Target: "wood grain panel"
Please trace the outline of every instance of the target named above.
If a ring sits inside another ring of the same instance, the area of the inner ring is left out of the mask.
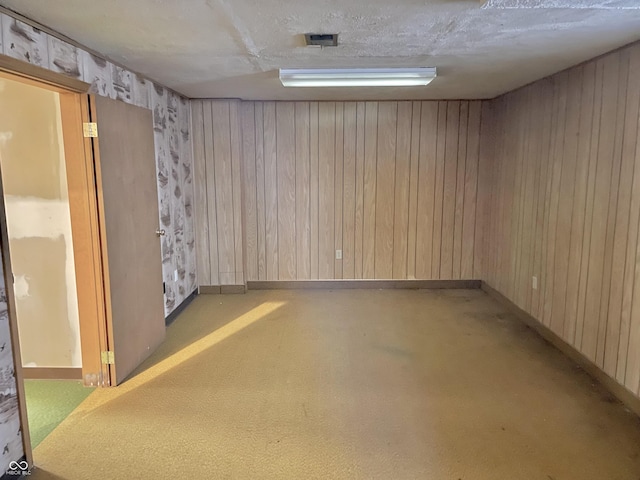
[[[319,106],[318,102],[313,102],[310,105],[310,171],[311,178],[310,183],[310,219],[311,225],[310,229],[311,277],[313,279],[319,278],[318,274],[319,268],[319,199],[318,193],[319,169],[319,141],[318,136]]]
[[[571,344],[575,346],[578,323],[578,301],[581,273],[581,261],[584,241],[585,237],[584,232],[586,216],[586,203],[589,168],[589,156],[591,121],[594,114],[594,100],[595,72],[594,65],[590,64],[576,69],[579,73],[582,81],[580,104],[580,109],[578,113],[577,163],[576,168],[571,229],[571,238],[567,284],[564,338]]]
[[[241,284],[247,281],[338,279],[474,279],[474,261],[481,102],[246,102],[222,100],[193,101],[193,119],[203,127],[194,131],[194,151],[197,156],[199,204],[206,206],[207,217],[199,214],[209,241],[199,241],[211,285]],[[440,272],[440,244],[446,245],[445,266]],[[336,250],[342,250],[342,259],[336,259]]]
[[[462,214],[462,226],[460,250],[460,278],[480,278],[479,269],[475,264],[476,260],[474,253],[477,244],[476,237],[480,238],[476,231],[476,219],[478,198],[480,133],[481,121],[481,110],[482,102],[478,101],[468,103],[466,137],[461,137],[461,144],[465,143],[465,159],[464,196]]]
[[[279,278],[278,237],[278,202],[277,179],[277,155],[276,146],[277,142],[276,109],[275,102],[265,102],[263,106],[263,133],[264,139],[263,150],[265,170],[265,182],[264,186],[266,219],[265,224],[266,280],[276,280]]]
[[[438,132],[438,102],[422,102],[421,111],[419,147],[418,174],[417,211],[416,252],[416,261],[415,272],[416,278],[439,278],[432,270],[434,225],[434,214],[436,151]]]
[[[202,100],[192,102],[192,124],[193,136],[196,239],[198,279],[199,285],[225,285],[244,284],[245,269],[250,269],[253,274],[259,274],[258,267],[260,263],[258,259],[261,250],[260,231],[260,195],[259,186],[265,183],[256,181],[258,176],[264,177],[261,152],[257,150],[258,145],[257,138],[262,133],[257,131],[258,123],[253,120],[258,108],[254,105],[243,105],[238,101],[215,101]],[[248,224],[246,240],[252,244],[245,252],[245,228]],[[254,258],[249,267],[245,266],[246,258]],[[244,208],[244,201],[250,203],[248,213]],[[243,185],[252,185],[245,192]],[[174,170],[172,176],[180,174]]]
[[[620,236],[620,232],[616,228],[618,214],[623,214],[625,207],[619,205],[619,200],[625,200],[625,204],[629,206],[629,197],[625,198],[620,196],[625,192],[620,190],[621,183],[622,149],[627,97],[627,86],[629,70],[629,50],[619,52],[619,70],[616,77],[618,87],[617,111],[614,140],[612,174],[610,187],[608,216],[606,230],[604,269],[604,277],[600,312],[596,358],[598,365],[611,375],[615,375],[615,363],[617,359],[617,342],[619,338],[619,324],[620,312],[615,313],[615,317],[610,317],[610,306],[615,303],[615,293],[612,299],[611,285],[617,283],[617,278],[621,277],[623,268],[621,261],[615,262],[614,252],[616,233]],[[605,354],[607,334],[616,339],[614,345],[609,344],[609,364],[605,366]],[[626,213],[624,222],[629,221]]]
[[[640,89],[630,87],[627,96],[626,85],[632,85],[631,80],[633,74],[630,63],[631,52],[628,50],[622,53],[626,75],[619,76],[627,83],[620,90],[626,93],[618,96],[626,103],[619,113],[623,113],[624,117],[617,118],[621,123],[617,127],[623,136],[619,143],[621,162],[617,203],[618,207],[615,213],[615,223],[612,265],[612,275],[609,294],[608,310],[605,318],[611,319],[606,324],[606,331],[604,361],[604,369],[607,374],[615,378],[617,373],[618,353],[623,325],[622,318],[625,271],[625,266],[627,259],[627,246],[629,239],[629,228],[631,221],[632,190],[634,173],[635,155],[635,137],[638,121],[638,99],[640,95]]]
[[[212,107],[211,103],[205,102],[203,104],[205,165],[206,193],[207,216],[209,229],[209,276],[211,284],[215,285],[219,284],[220,280],[218,261],[219,260],[217,218],[217,202],[215,192],[217,186],[216,181],[214,161],[213,118]]]
[[[277,147],[276,151],[277,167],[277,222],[278,276],[278,280],[291,280],[297,278],[296,256],[296,222],[291,222],[296,216],[295,206],[296,186],[296,157],[295,138],[296,134],[295,113],[295,105],[291,102],[278,102],[276,106],[276,137]]]
[[[481,159],[487,165],[494,161],[492,181],[480,181],[479,199],[489,198],[484,222],[487,238],[481,245],[482,275],[490,285],[565,341],[636,396],[640,394],[640,209],[640,161],[638,140],[640,129],[640,45],[635,44],[525,87],[490,102],[492,114],[490,123],[483,120],[482,142],[493,142],[489,160]],[[532,276],[538,279],[537,289],[533,288]]]
[[[343,222],[344,174],[344,102],[337,102],[335,109],[335,152],[334,185],[334,251],[343,250]],[[334,258],[334,278],[343,279],[343,259]]]
[[[243,231],[244,217],[243,172],[243,164],[241,155],[242,143],[240,116],[240,101],[232,101],[230,104],[230,117],[231,133],[230,137],[231,153],[230,157],[232,176],[232,197],[233,225],[234,271],[235,285],[244,285],[245,258],[244,237]]]
[[[598,135],[597,162],[594,195],[590,253],[582,343],[582,352],[592,361],[596,361],[598,337],[600,333],[599,316],[602,297],[602,291],[605,280],[605,253],[609,207],[609,200],[612,174],[613,170],[613,155],[615,132],[610,126],[615,126],[617,111],[617,101],[618,85],[617,81],[618,54],[600,59],[603,70],[602,99],[602,108]]]
[[[613,140],[611,181],[609,187],[608,210],[605,241],[604,270],[600,310],[596,356],[596,361],[599,367],[605,368],[604,362],[607,328],[608,323],[613,330],[613,335],[618,336],[618,332],[615,321],[608,322],[608,309],[610,302],[610,289],[612,278],[616,272],[613,271],[613,255],[616,214],[618,210],[618,205],[622,148],[622,136],[624,129],[629,62],[628,51],[618,52],[617,63],[619,67],[614,80],[617,85],[617,111],[615,121],[615,132]]]
[[[344,140],[343,161],[343,207],[342,211],[343,225],[343,236],[342,240],[343,258],[343,269],[342,274],[343,278],[353,279],[356,278],[355,274],[356,254],[355,256],[356,234],[356,180],[357,176],[356,165],[357,125],[357,104],[354,102],[347,102],[344,106],[343,136]]]
[[[365,114],[366,104],[363,102],[358,102],[356,106],[356,192],[355,209],[354,270],[354,279],[363,279],[364,257],[364,233],[363,229],[364,223],[364,170],[365,148]]]
[[[387,279],[392,278],[393,258],[394,212],[395,159],[397,131],[397,102],[380,102],[378,110],[377,155],[376,168],[376,203],[375,226],[375,261],[374,278]]]
[[[463,226],[464,214],[464,201],[466,189],[466,184],[467,140],[468,116],[469,102],[460,102],[459,109],[457,148],[457,166],[456,174],[455,191],[453,199],[455,203],[454,210],[454,217],[452,263],[452,278],[461,278],[461,267]],[[471,269],[473,265],[472,259],[470,263]]]
[[[296,189],[295,197],[296,209],[295,213],[296,223],[296,253],[297,279],[309,279],[311,268],[310,239],[310,177],[311,173],[310,166],[310,140],[309,136],[310,122],[310,108],[308,102],[295,103],[295,155]],[[256,278],[254,275],[248,278]]]
[[[375,278],[375,256],[376,222],[377,199],[376,195],[377,163],[378,108],[378,102],[367,102],[365,105],[365,127],[364,159],[363,218],[363,278]]]
[[[558,281],[565,285],[566,272],[562,267],[566,265],[563,259],[563,245],[567,237],[558,235],[559,230],[563,232],[560,217],[561,205],[567,206],[569,202],[560,202],[560,196],[570,185],[563,185],[562,179],[567,177],[567,172],[573,163],[565,149],[566,140],[567,120],[568,72],[563,72],[557,77],[558,81],[555,86],[555,96],[557,100],[556,109],[558,113],[555,128],[553,128],[553,162],[550,207],[550,217],[547,244],[548,253],[547,258],[547,272],[545,286],[545,293],[544,322],[555,334],[562,330],[562,315],[554,315],[554,308],[557,309],[560,302],[558,295],[564,296],[564,288],[556,284],[556,277],[559,276]],[[516,233],[516,238],[520,239],[522,235]]]
[[[255,103],[242,102],[240,115],[242,138],[242,151],[243,177],[245,188],[244,194],[245,208],[245,219],[244,224],[246,253],[246,274],[248,278],[258,278],[258,215],[256,163],[256,139],[255,116]],[[194,137],[194,149],[198,142]],[[210,285],[210,283],[200,283],[204,285]]]
[[[266,206],[265,183],[264,144],[264,105],[260,102],[255,103],[255,111],[256,147],[256,179],[257,183],[256,187],[257,207],[257,255],[258,263],[257,268],[259,280],[267,280],[266,268]]]
[[[319,230],[318,253],[319,257],[318,264],[318,276],[321,280],[334,278],[335,267],[334,260],[335,206],[334,185],[335,171],[335,133],[336,129],[335,120],[336,107],[335,102],[324,102],[319,104],[318,113],[318,174]]]
[[[629,220],[629,225],[624,272],[620,334],[616,375],[616,381],[624,383],[627,367],[627,355],[629,351],[630,329],[632,323],[631,312],[633,301],[633,283],[636,261],[636,247],[638,243],[638,226],[640,222],[640,166],[632,152],[637,152],[637,139],[640,135],[640,122],[638,118],[640,114],[640,89],[629,88],[629,100],[627,110],[627,119],[625,123],[625,141],[623,149],[623,156],[630,155],[634,164],[632,189]],[[629,86],[640,84],[640,45],[636,45],[631,51],[629,82]]]
[[[416,278],[416,247],[417,225],[418,195],[418,173],[420,150],[420,134],[421,102],[412,102],[411,121],[410,154],[409,189],[408,223],[407,240],[407,278],[412,279]]]
[[[212,122],[214,157],[213,165],[215,178],[215,188],[218,241],[218,257],[219,279],[221,284],[235,284],[235,241],[233,195],[233,175],[232,177],[230,103],[226,101],[212,103]]]
[[[443,278],[441,274],[442,256],[443,218],[444,211],[445,171],[447,135],[447,121],[448,107],[447,102],[438,102],[437,130],[436,135],[435,182],[433,210],[433,231],[432,254],[432,262],[431,275],[435,278]]]
[[[446,103],[446,124],[444,154],[442,200],[441,233],[441,277],[446,278],[453,278],[453,270],[454,232],[456,220],[456,196],[458,161],[458,138],[460,123],[460,102],[455,101]]]
[[[393,259],[392,278],[399,279],[407,279],[407,268],[408,260],[407,256],[408,244],[409,216],[409,182],[411,154],[412,114],[412,102],[398,102],[397,111],[397,126],[395,159],[394,216],[393,247],[392,251]]]
[[[193,151],[194,173],[194,214],[196,229],[196,254],[198,259],[197,266],[197,278],[199,283],[205,285],[211,284],[209,233],[209,226],[207,205],[206,152],[205,143],[203,101],[193,101],[191,107],[192,119]],[[208,103],[205,108],[209,107]]]

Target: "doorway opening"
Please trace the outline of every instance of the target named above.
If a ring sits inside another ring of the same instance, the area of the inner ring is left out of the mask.
[[[82,387],[82,362],[78,303],[61,110],[59,92],[4,78],[0,80],[0,111],[12,113],[0,116],[0,160],[13,280],[13,293],[20,345],[21,365],[25,382],[25,396],[32,448],[36,447],[92,390]]]
[[[159,218],[152,111],[122,102],[87,94],[88,84],[0,55],[0,115],[8,124],[0,124],[5,140],[0,148],[0,191],[0,246],[6,291],[7,313],[12,361],[6,365],[22,428],[22,442],[27,463],[33,466],[24,378],[35,372],[50,372],[48,377],[78,379],[86,386],[115,386],[124,381],[161,343],[165,336],[161,259]],[[36,346],[27,343],[27,332],[36,333]],[[26,89],[25,104],[20,103],[18,92]],[[8,188],[4,193],[2,180],[6,181]],[[30,149],[43,142],[35,153]],[[2,99],[3,90],[10,95]]]
[[[100,352],[107,349],[99,231],[91,144],[82,136],[82,124],[88,117],[88,95],[82,94],[85,84],[75,91],[22,76],[0,71],[0,114],[0,140],[0,174],[2,188],[0,192],[0,224],[14,364],[24,451],[28,463],[33,465],[32,448],[72,411],[91,391],[83,386],[99,386],[110,383],[108,365],[102,365]]]

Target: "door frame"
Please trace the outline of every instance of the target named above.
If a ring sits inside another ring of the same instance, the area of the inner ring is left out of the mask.
[[[90,122],[90,97],[88,93],[91,85],[82,81],[0,54],[0,77],[54,91],[59,93],[73,241],[80,326],[80,337],[82,356],[82,379],[84,384],[102,387],[111,386],[111,373],[108,365],[102,363],[101,352],[108,350],[107,335],[107,306],[103,265],[100,218],[96,177],[96,149],[92,138],[84,138],[83,123]],[[33,456],[30,439],[25,396],[24,381],[15,304],[3,189],[0,176],[0,238],[2,242],[1,254],[4,270],[10,333],[12,346],[19,413],[21,423],[23,448],[27,462],[33,466]]]

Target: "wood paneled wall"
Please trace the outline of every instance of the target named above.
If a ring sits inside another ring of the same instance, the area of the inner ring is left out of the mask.
[[[487,226],[483,252],[482,278],[561,337],[635,394],[640,394],[640,244],[639,240],[640,190],[639,106],[640,98],[640,43],[537,82],[490,102],[483,120],[494,129],[483,136],[481,169],[491,173],[486,181],[489,206],[479,217]],[[531,283],[535,275],[538,283],[536,290]]]
[[[244,178],[246,263],[246,280],[361,279],[474,279],[480,272],[474,271],[476,232],[476,206],[481,110],[481,102],[452,101],[442,102],[242,102],[240,108]],[[336,250],[342,250],[342,259],[336,259]]]
[[[244,284],[244,266],[242,209],[241,136],[239,112],[240,101],[223,101],[195,100],[191,102],[194,158],[194,214],[196,221],[196,244],[198,285],[227,285]]]

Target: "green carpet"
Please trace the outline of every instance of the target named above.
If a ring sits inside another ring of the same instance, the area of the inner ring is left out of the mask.
[[[38,445],[86,398],[93,392],[94,388],[84,387],[80,381],[66,380],[25,380],[25,385],[27,409],[32,448]]]

